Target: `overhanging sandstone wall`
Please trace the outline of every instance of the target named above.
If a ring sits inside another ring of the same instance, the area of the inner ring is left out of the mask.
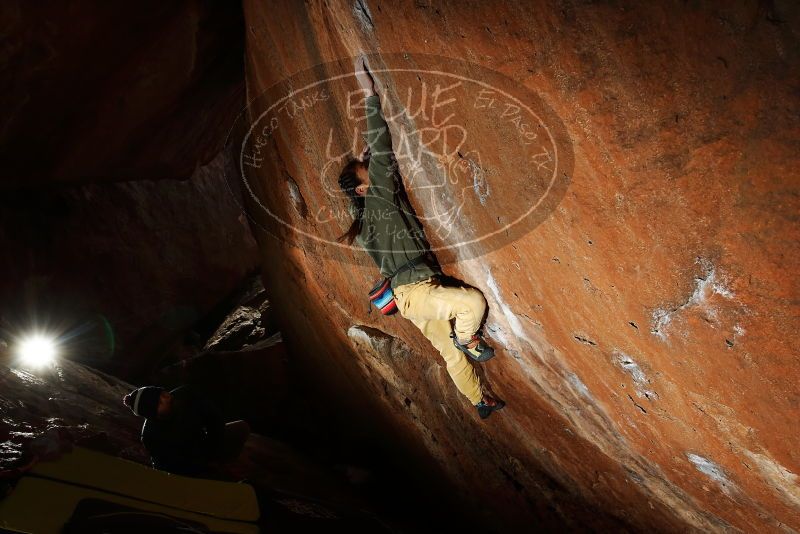
[[[555,133],[553,143],[569,156],[558,201],[548,211],[509,231],[508,240],[468,240],[503,227],[505,212],[523,213],[529,204],[519,153],[476,106],[461,106],[454,116],[469,134],[462,169],[426,163],[421,174],[401,160],[402,174],[431,182],[465,171],[476,185],[449,234],[428,231],[447,272],[483,290],[490,307],[486,329],[500,355],[484,367],[485,377],[509,406],[483,423],[457,394],[437,354],[409,321],[370,314],[364,294],[377,275],[367,256],[329,244],[346,226],[317,217],[328,206],[346,204],[327,190],[321,171],[330,160],[330,144],[346,151],[356,122],[349,113],[347,91],[357,86],[347,77],[329,85],[330,92],[265,137],[260,167],[246,169],[267,286],[288,340],[304,360],[341,397],[367,404],[413,449],[424,450],[462,491],[466,502],[493,494],[493,505],[479,508],[499,526],[531,525],[533,518],[608,526],[586,503],[642,528],[769,531],[800,527],[797,340],[798,84],[797,8],[785,2],[699,4],[667,1],[646,7],[626,2],[604,5],[569,2],[359,2],[245,2],[248,121],[255,123],[286,87],[281,80],[322,79],[347,71],[349,57],[368,52],[384,93],[384,108],[403,110],[403,88],[412,87],[422,54],[434,55],[463,74],[473,64],[473,80],[490,68],[493,86],[535,105]],[[419,214],[434,212],[458,192],[453,183],[432,196],[412,187],[408,194]],[[390,122],[396,147],[411,122],[401,116]]]

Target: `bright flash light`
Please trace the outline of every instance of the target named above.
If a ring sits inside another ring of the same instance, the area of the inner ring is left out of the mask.
[[[34,335],[20,341],[17,351],[18,355],[23,362],[30,365],[37,366],[45,365],[54,361],[57,354],[56,345],[54,339],[41,335]]]

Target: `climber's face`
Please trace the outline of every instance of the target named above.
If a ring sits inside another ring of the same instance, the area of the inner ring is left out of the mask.
[[[368,190],[369,184],[369,180],[368,167],[363,163],[356,166],[356,175],[360,183],[355,189],[356,194],[360,196],[364,196]]]

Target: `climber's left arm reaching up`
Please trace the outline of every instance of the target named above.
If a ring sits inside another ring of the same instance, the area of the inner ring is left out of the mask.
[[[378,196],[386,196],[392,198],[396,190],[396,183],[394,173],[394,158],[389,128],[381,109],[380,98],[376,90],[374,79],[366,63],[366,59],[362,56],[356,60],[356,77],[362,89],[368,95],[365,101],[366,107],[367,128],[366,135],[370,153],[369,174],[371,191]]]

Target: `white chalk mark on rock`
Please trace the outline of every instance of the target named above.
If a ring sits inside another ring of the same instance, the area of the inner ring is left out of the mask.
[[[475,162],[472,158],[477,158],[480,162],[480,154],[476,151],[469,151],[462,161],[466,161],[473,181],[473,189],[481,205],[485,206],[486,201],[490,194],[490,188],[484,171],[480,164]]]
[[[514,334],[519,338],[524,340],[531,344],[532,342],[527,335],[522,324],[517,316],[504,301],[500,293],[498,286],[490,270],[487,277],[487,284],[494,298],[507,321],[509,326]]]
[[[494,323],[490,323],[486,322],[486,328],[490,333],[492,337],[497,339],[502,344],[507,347],[508,341],[502,328],[498,325]]]
[[[726,495],[731,496],[739,490],[733,482],[729,480],[723,468],[714,462],[702,456],[692,453],[685,453],[688,459],[695,467],[699,471],[714,481]]]
[[[771,487],[788,503],[795,507],[800,508],[800,486],[798,486],[798,475],[791,472],[767,455],[745,451],[746,455],[755,462],[763,478],[767,483]]]
[[[633,358],[615,348],[612,352],[616,364],[625,372],[631,376],[638,396],[646,398],[650,400],[654,400],[658,399],[658,394],[649,389],[650,381],[645,374],[639,365],[635,362]]]
[[[651,333],[663,341],[667,341],[667,328],[675,315],[684,310],[692,308],[702,308],[711,318],[716,318],[717,311],[710,299],[715,294],[729,300],[734,298],[735,294],[725,286],[724,280],[718,275],[716,267],[708,260],[704,258],[697,258],[696,263],[700,265],[704,274],[695,278],[695,289],[685,303],[670,309],[656,309],[652,314],[652,320]]]
[[[571,372],[567,374],[567,379],[576,391],[585,398],[589,400],[593,400],[588,388],[575,373]]]
[[[359,21],[364,31],[371,32],[374,28],[374,24],[370,10],[366,3],[366,0],[356,0],[353,7],[353,13]]]
[[[291,176],[287,176],[286,182],[290,199],[293,207],[298,215],[305,218],[307,214],[306,204],[298,185]]]

